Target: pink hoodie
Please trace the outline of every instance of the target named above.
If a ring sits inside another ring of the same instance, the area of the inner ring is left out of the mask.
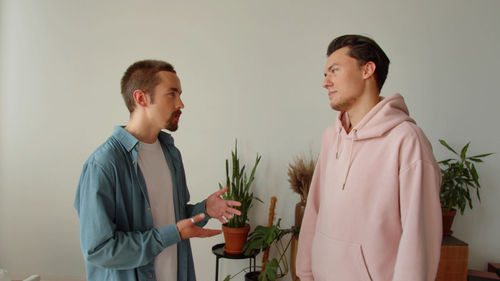
[[[439,259],[442,234],[441,209],[439,195],[441,176],[440,171],[432,152],[432,147],[422,131],[408,115],[408,110],[401,95],[397,94],[382,100],[364,116],[360,123],[347,134],[342,124],[348,122],[345,112],[339,113],[336,124],[326,129],[323,135],[321,150],[311,185],[300,234],[296,267],[301,281],[352,281],[406,281],[435,280]]]

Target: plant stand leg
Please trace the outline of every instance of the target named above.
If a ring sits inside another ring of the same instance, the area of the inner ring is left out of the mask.
[[[216,257],[216,270],[215,277],[215,281],[218,281],[219,263],[219,257]]]

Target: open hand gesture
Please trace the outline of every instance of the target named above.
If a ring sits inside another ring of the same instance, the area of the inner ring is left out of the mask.
[[[235,206],[241,206],[241,202],[229,200],[224,200],[221,196],[228,190],[228,186],[214,193],[207,198],[206,205],[206,211],[209,216],[213,218],[217,218],[221,223],[225,223],[235,215],[241,215],[241,212],[238,210],[231,207]]]
[[[180,220],[176,225],[182,239],[186,239],[194,237],[209,237],[214,236],[221,233],[221,230],[209,229],[202,228],[194,224],[201,221],[205,218],[205,214],[201,213],[191,218]]]

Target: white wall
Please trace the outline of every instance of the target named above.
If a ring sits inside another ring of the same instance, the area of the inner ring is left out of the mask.
[[[498,48],[500,44],[500,0],[385,1],[266,1],[196,0],[173,3],[165,1],[127,1],[3,0],[0,6],[0,266],[17,276],[38,273],[51,280],[84,280],[84,267],[79,247],[78,222],[72,203],[82,165],[90,153],[111,134],[113,125],[126,123],[129,116],[119,93],[119,79],[128,65],[139,59],[152,58],[167,60],[174,64],[182,81],[185,107],[179,130],[173,135],[183,155],[193,201],[199,201],[217,189],[217,184],[224,179],[224,163],[237,137],[243,158],[252,163],[257,151],[264,156],[257,173],[256,192],[261,198],[278,195],[277,216],[282,217],[284,226],[292,224],[294,204],[299,196],[292,193],[287,182],[286,167],[295,154],[318,151],[322,130],[334,121],[336,113],[330,110],[326,92],[321,87],[326,47],[334,37],[348,33],[361,33],[375,38],[392,60],[390,71],[382,96],[402,92],[413,116],[432,142],[437,160],[449,156],[436,140],[443,138],[456,147],[472,141],[471,153],[500,152],[500,134],[498,130],[500,95],[497,87],[500,74]],[[454,235],[469,243],[469,268],[484,269],[488,261],[500,262],[500,225],[497,217],[500,212],[500,158],[497,154],[478,167],[482,185],[482,202],[456,219]],[[192,240],[198,280],[213,280],[215,259],[210,250],[211,246],[222,241],[222,237]],[[267,204],[253,210],[252,224],[265,224]],[[222,260],[221,275],[237,272],[240,263]]]

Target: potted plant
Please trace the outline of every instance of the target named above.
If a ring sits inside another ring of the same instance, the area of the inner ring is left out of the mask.
[[[235,148],[234,152],[232,151],[232,168],[230,174],[229,166],[229,162],[226,158],[226,186],[228,187],[228,191],[222,195],[223,199],[230,200],[239,201],[241,206],[233,208],[237,209],[241,212],[241,216],[235,216],[222,226],[223,231],[226,244],[224,248],[225,252],[232,254],[241,254],[243,245],[247,239],[247,236],[251,226],[247,223],[248,219],[248,211],[252,205],[253,200],[255,199],[262,202],[259,198],[255,197],[250,190],[250,187],[253,183],[257,166],[260,161],[261,157],[257,154],[254,166],[249,177],[247,177],[244,164],[240,169],[240,162],[237,149],[237,141],[235,141]],[[224,186],[219,183],[221,190]]]
[[[273,223],[274,219],[275,207],[277,199],[273,196],[271,200],[268,219],[268,225],[266,226],[259,225],[250,235],[243,248],[244,253],[245,255],[258,254],[262,251],[264,252],[262,258],[262,265],[257,267],[261,270],[259,271],[250,271],[245,274],[245,280],[248,281],[256,280],[261,281],[275,280],[284,276],[288,273],[288,263],[285,254],[291,243],[292,238],[294,234],[298,233],[299,229],[295,226],[284,229],[280,227],[281,220],[280,218],[276,224]],[[227,281],[233,278],[240,273],[247,270],[252,270],[252,267],[247,267],[232,276],[228,275],[223,281]],[[269,258],[269,251],[272,246],[277,250],[277,258]],[[283,238],[290,233],[288,241],[284,243]]]
[[[483,162],[482,158],[487,157],[493,153],[482,154],[471,156],[467,156],[467,152],[470,142],[464,146],[459,154],[449,145],[445,141],[440,139],[439,142],[458,157],[443,160],[437,163],[441,166],[442,182],[440,192],[440,198],[443,214],[443,235],[448,236],[452,234],[451,227],[457,208],[462,215],[467,205],[472,209],[472,205],[471,190],[475,192],[480,202],[480,190],[479,176],[475,167],[474,163],[478,163]]]
[[[263,263],[261,270],[258,274],[253,273],[254,276],[256,275],[259,281],[275,280],[284,276],[288,273],[288,263],[285,254],[291,243],[292,238],[294,234],[298,233],[299,229],[294,226],[287,228],[281,228],[280,225],[281,219],[278,219],[278,221],[275,225],[267,226],[257,226],[255,230],[249,235],[249,240],[245,243],[244,250],[245,254],[255,251],[259,252],[269,250],[273,245],[276,250],[278,256],[270,259],[265,255],[266,259]],[[291,234],[288,240],[284,244],[283,239],[287,234]],[[257,280],[255,277],[251,278],[248,280]]]
[[[307,158],[301,157],[295,157],[292,163],[289,164],[288,171],[288,180],[293,191],[300,195],[300,201],[296,204],[295,211],[295,227],[300,228],[305,209],[307,198],[315,167],[316,160],[311,156]],[[294,235],[291,242],[290,261],[290,268],[291,276],[293,281],[297,280],[295,264],[298,245],[298,239],[297,235]]]

